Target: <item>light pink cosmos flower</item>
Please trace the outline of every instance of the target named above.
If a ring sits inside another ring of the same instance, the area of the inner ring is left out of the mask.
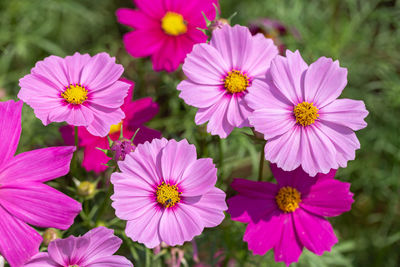
[[[131,267],[134,265],[123,256],[113,255],[119,248],[122,242],[122,240],[113,234],[113,230],[102,227],[98,227],[91,230],[81,237],[70,236],[65,239],[57,239],[51,242],[48,247],[48,252],[42,252],[35,255],[24,267],[57,267],[61,266],[100,267]]]
[[[20,266],[38,252],[42,237],[29,224],[44,228],[51,227],[66,230],[73,224],[74,219],[81,209],[81,204],[73,199],[43,183],[68,174],[70,162],[75,148],[70,146],[45,148],[21,153],[15,156],[21,132],[21,114],[22,102],[6,101],[8,102],[0,102],[0,216],[0,254],[5,257],[12,267]]]
[[[309,66],[305,63],[298,51],[294,52],[287,50],[286,57],[278,56],[271,63],[270,73],[265,80],[259,79],[253,82],[253,89],[246,97],[247,104],[255,111],[249,118],[251,125],[255,127],[256,131],[261,132],[268,141],[265,147],[265,158],[287,172],[293,170],[300,166],[310,175],[314,176],[318,173],[327,173],[332,169],[347,166],[347,161],[355,159],[355,150],[360,148],[359,142],[354,132],[363,128],[367,125],[364,119],[368,114],[363,101],[357,101],[349,99],[337,99],[347,84],[347,69],[339,67],[339,62],[328,58],[322,57]]]
[[[317,255],[321,255],[326,251],[330,251],[332,246],[338,242],[331,225],[324,217],[338,216],[344,212],[349,211],[353,202],[352,194],[349,190],[350,184],[333,179],[337,170],[332,170],[327,174],[318,174],[316,178],[311,177],[300,168],[290,172],[286,172],[272,164],[271,169],[278,184],[266,182],[257,182],[244,179],[235,179],[232,186],[239,194],[227,200],[232,220],[249,224],[243,238],[248,244],[249,249],[255,254],[263,255],[273,247],[276,261],[283,261],[288,265],[297,261],[304,247]]]
[[[82,55],[76,52],[74,55],[63,58],[52,56],[46,58],[42,61],[37,62],[31,73],[20,79],[20,85],[21,89],[18,94],[18,97],[34,109],[35,115],[46,125],[52,122],[61,122],[66,121],[69,125],[78,126],[83,126],[92,134],[98,136],[106,136],[110,130],[110,126],[114,124],[118,124],[125,116],[120,107],[123,103],[128,91],[130,85],[125,82],[118,80],[124,71],[123,66],[115,63],[115,58],[111,58],[107,53],[100,53],[92,57],[87,54]]]
[[[278,50],[271,39],[267,39],[261,34],[252,36],[248,28],[237,25],[233,27],[225,25],[220,29],[214,29],[210,44],[198,44],[194,46],[193,50],[187,57],[183,66],[183,70],[188,79],[181,82],[177,89],[181,91],[180,96],[187,104],[199,108],[194,121],[199,125],[208,121],[207,131],[214,135],[218,135],[222,138],[227,137],[235,127],[243,127],[250,126],[248,118],[252,111],[244,100],[244,96],[253,89],[253,79],[265,77],[273,58],[278,54]]]
[[[126,79],[120,79],[129,84],[130,88],[128,92],[128,96],[125,98],[124,103],[121,107],[126,116],[120,123],[111,126],[108,133],[110,138],[114,141],[118,139],[120,135],[121,123],[123,128],[123,134],[125,138],[131,139],[135,133],[137,129],[140,129],[135,137],[134,142],[135,145],[149,141],[155,138],[160,138],[161,134],[159,131],[149,128],[144,125],[147,121],[151,120],[158,112],[159,108],[158,104],[149,97],[144,98],[133,101],[132,98],[133,97],[134,83]],[[97,148],[110,149],[107,137],[102,137],[93,135],[84,128],[86,127],[79,127],[78,130],[79,142],[79,146],[84,148],[84,155],[82,165],[87,171],[95,171],[97,174],[104,171],[108,168],[105,165],[111,158]],[[70,126],[65,126],[60,128],[60,131],[66,145],[74,145],[74,129]]]
[[[178,142],[174,140],[158,139],[138,145],[135,151],[127,155],[124,161],[117,162],[122,173],[113,173],[110,178],[114,186],[114,194],[111,198],[113,201],[112,205],[116,211],[116,216],[123,220],[127,220],[126,233],[132,240],[144,243],[149,249],[158,246],[162,241],[171,246],[180,245],[198,235],[203,231],[204,227],[214,227],[220,224],[224,217],[223,211],[227,209],[225,201],[225,192],[215,187],[217,170],[211,158],[197,159],[196,148],[185,140]]]
[[[199,43],[203,43],[207,41],[207,36],[199,29],[205,29],[207,25],[202,13],[210,20],[214,19],[216,15],[215,5],[218,5],[218,0],[193,0],[189,1],[183,0],[133,0],[138,10],[127,9],[125,8],[118,9],[116,13],[119,23],[135,28],[135,30],[124,35],[124,42],[126,50],[134,57],[144,57],[151,56],[153,64],[153,70],[158,71],[165,70],[170,72],[176,70],[184,60],[187,54],[191,51],[194,44]]]

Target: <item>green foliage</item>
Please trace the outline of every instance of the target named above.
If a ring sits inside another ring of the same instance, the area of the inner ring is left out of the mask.
[[[320,257],[304,251],[297,266],[398,266],[400,245],[400,52],[400,2],[392,0],[303,0],[293,1],[271,0],[220,0],[222,16],[226,18],[238,11],[231,23],[244,25],[257,17],[268,17],[280,20],[290,28],[295,28],[302,36],[298,40],[290,34],[282,38],[290,50],[299,49],[306,61],[310,63],[323,56],[339,59],[341,66],[348,68],[348,84],[341,97],[364,100],[370,113],[367,119],[368,127],[357,134],[361,143],[361,148],[346,169],[339,169],[337,177],[352,183],[351,190],[356,194],[352,211],[331,220],[340,241],[331,252]],[[184,77],[180,71],[171,74],[153,72],[149,59],[134,59],[127,54],[122,43],[122,34],[130,30],[116,22],[115,12],[118,7],[133,7],[131,0],[13,0],[0,2],[0,88],[5,90],[8,98],[15,98],[19,89],[18,80],[29,72],[36,62],[51,54],[66,56],[76,51],[94,53],[105,51],[116,57],[118,62],[125,67],[125,76],[136,82],[135,99],[151,95],[160,105],[160,113],[148,125],[162,131],[164,137],[180,139],[185,138],[197,146],[199,157],[212,157],[219,168],[219,185],[229,196],[234,194],[228,185],[234,177],[257,179],[259,153],[263,147],[244,134],[251,134],[250,129],[237,129],[225,141],[206,133],[205,126],[196,126],[194,122],[195,109],[188,106],[179,98],[176,86]],[[105,186],[110,174],[110,170],[98,178],[92,173],[76,172],[77,180],[99,181],[100,189],[92,199],[82,199],[84,210],[73,227],[65,232],[63,236],[83,234],[92,227],[103,224],[113,228],[125,241],[119,253],[127,256],[138,266],[161,266],[170,256],[168,249],[164,249],[156,256],[149,250],[127,238],[123,232],[124,223],[115,219],[113,209],[103,200],[109,195]],[[234,259],[238,266],[285,266],[274,262],[272,251],[263,256],[255,256],[247,250],[247,244],[242,241],[245,225],[231,221],[228,216],[218,228],[206,230],[197,240],[201,260],[214,266],[219,259],[226,265]],[[62,140],[55,123],[45,128],[26,105],[23,110],[23,130],[19,151],[25,151],[34,148],[60,144]],[[51,185],[79,200],[70,176],[52,181]],[[185,265],[193,265],[190,242],[185,247]],[[267,167],[263,179],[271,179]],[[223,254],[216,257],[216,252]]]

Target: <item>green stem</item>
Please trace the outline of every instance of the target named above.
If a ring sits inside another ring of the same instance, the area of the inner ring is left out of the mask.
[[[111,195],[113,191],[113,186],[110,181],[110,184],[108,185],[108,189],[107,191],[103,202],[99,209],[96,221],[96,225],[98,223],[101,217],[105,210],[108,205],[110,198]]]
[[[223,177],[223,168],[224,170],[223,165],[224,158],[223,149],[223,145],[222,141],[223,142],[221,138],[217,139],[219,140],[219,165],[218,167],[220,171],[220,177]]]
[[[75,126],[74,129],[75,143],[76,148],[78,148],[79,139],[78,134],[78,126]]]
[[[263,147],[262,145],[262,149],[260,155],[259,168],[258,177],[258,181],[261,181],[262,180],[263,170],[264,164],[264,160],[265,154],[264,149],[265,143]]]

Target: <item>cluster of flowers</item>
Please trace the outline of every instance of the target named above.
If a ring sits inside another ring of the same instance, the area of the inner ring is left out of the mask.
[[[215,227],[221,223],[226,209],[233,219],[248,224],[244,239],[255,254],[264,254],[273,247],[276,261],[284,261],[287,265],[297,261],[304,247],[320,256],[338,241],[326,217],[336,216],[351,209],[352,195],[349,184],[333,179],[337,168],[346,166],[348,161],[355,159],[355,150],[361,147],[354,132],[367,126],[364,120],[368,113],[362,101],[338,98],[347,83],[347,70],[336,61],[323,57],[308,66],[298,52],[286,51],[286,57],[278,56],[278,49],[271,40],[260,34],[252,36],[248,28],[241,26],[217,25],[208,44],[207,35],[198,29],[207,27],[203,14],[213,21],[216,15],[216,0],[171,1],[163,0],[135,0],[138,10],[121,9],[116,12],[119,21],[136,29],[125,35],[124,40],[128,52],[134,57],[151,56],[155,70],[174,71],[184,60],[183,71],[188,78],[178,85],[180,96],[187,104],[198,108],[195,120],[196,124],[208,123],[206,131],[225,139],[234,128],[251,127],[265,136],[265,160],[270,161],[277,184],[236,178],[231,186],[239,193],[228,200],[229,210],[225,201],[225,193],[216,187],[217,169],[210,158],[197,158],[196,148],[185,140],[178,141],[162,138],[160,133],[142,125],[158,112],[158,106],[149,97],[132,102],[133,82],[121,78],[125,69],[105,52],[92,56],[77,54],[63,58],[51,56],[37,63],[30,73],[20,80],[20,91],[17,97],[34,109],[35,115],[46,125],[52,122],[67,122],[61,130],[66,143],[72,145],[75,127],[75,143],[84,148],[83,168],[101,173],[110,158],[97,148],[116,150],[119,170],[110,176],[115,191],[111,197],[116,216],[126,222],[126,235],[152,249],[164,242],[170,246],[180,245],[200,234],[205,227]],[[78,202],[43,183],[67,174],[75,146],[46,148],[15,155],[21,131],[21,114],[22,102],[7,101],[0,104],[0,215],[0,252],[12,266],[133,266],[125,257],[114,255],[122,242],[111,230],[103,227],[93,229],[83,236],[55,240],[48,245],[48,252],[38,252],[42,238],[30,225],[68,229],[82,208]],[[129,140],[140,127],[133,143]],[[116,142],[110,147],[107,136]],[[124,140],[118,140],[122,128]]]

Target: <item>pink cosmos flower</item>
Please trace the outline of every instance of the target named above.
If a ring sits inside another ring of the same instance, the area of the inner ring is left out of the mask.
[[[67,230],[73,223],[74,219],[81,209],[80,203],[43,183],[67,174],[69,170],[69,166],[75,147],[51,147],[21,153],[15,156],[21,132],[21,116],[22,102],[7,101],[0,103],[0,216],[0,254],[5,257],[12,267],[21,265],[38,252],[42,237],[29,224],[44,228],[51,227]]]
[[[113,255],[119,248],[123,240],[113,235],[113,230],[102,227],[98,227],[91,230],[81,237],[70,236],[65,239],[57,239],[51,242],[48,247],[48,252],[42,252],[35,255],[28,263],[23,266],[27,267],[46,267],[73,266],[108,267],[133,266],[133,264],[123,256]]]
[[[18,97],[34,109],[35,114],[46,126],[51,122],[61,122],[66,121],[69,125],[78,126],[84,126],[91,134],[99,136],[106,136],[110,130],[110,126],[114,124],[118,124],[125,116],[120,107],[123,103],[125,97],[129,88],[129,84],[118,80],[124,71],[123,66],[115,63],[115,58],[111,58],[107,53],[100,53],[92,57],[87,54],[82,55],[76,52],[74,55],[63,58],[52,56],[46,58],[42,61],[37,62],[31,73],[20,79],[20,85],[21,89],[18,94]]]
[[[120,135],[121,124],[122,124],[124,137],[130,139],[132,138],[137,129],[140,129],[135,137],[134,142],[135,145],[161,137],[161,133],[157,131],[144,126],[145,123],[153,118],[157,114],[159,109],[158,104],[149,97],[143,98],[132,102],[134,83],[126,79],[120,79],[129,84],[130,88],[121,108],[127,117],[117,124],[111,126],[109,130],[109,136],[114,141],[118,139]],[[88,171],[94,171],[97,173],[105,171],[108,167],[104,165],[112,158],[105,155],[105,153],[95,148],[110,149],[107,137],[101,137],[93,135],[84,128],[86,127],[78,127],[79,145],[84,148],[84,156],[82,166]],[[72,126],[65,126],[60,129],[65,143],[69,145],[74,145],[74,131]]]
[[[321,255],[326,251],[330,251],[332,246],[338,242],[331,225],[324,217],[337,216],[351,209],[352,199],[353,194],[349,191],[350,184],[333,179],[336,171],[332,170],[327,174],[318,174],[316,178],[309,177],[301,168],[291,172],[286,172],[276,167],[276,165],[271,165],[271,169],[278,183],[258,182],[242,179],[235,179],[232,186],[239,194],[227,200],[229,207],[228,212],[233,220],[249,224],[243,238],[248,244],[249,249],[255,254],[262,255],[274,247],[275,260],[284,262],[288,265],[297,261],[304,247],[317,255]]]
[[[204,227],[214,227],[220,224],[224,217],[223,211],[227,209],[225,201],[225,192],[215,187],[217,170],[211,158],[197,159],[196,148],[185,140],[178,142],[174,140],[169,140],[164,139],[154,139],[151,143],[147,142],[138,145],[135,151],[127,155],[124,161],[117,162],[122,173],[113,173],[110,178],[114,186],[114,195],[110,197],[113,201],[112,205],[116,211],[116,216],[123,220],[127,220],[126,233],[132,240],[143,243],[150,248],[154,248],[163,241],[170,246],[181,245],[186,241],[190,241],[194,236],[201,234]]]
[[[218,5],[218,0],[193,0],[189,1],[183,0],[133,0],[139,10],[135,10],[124,8],[118,9],[116,13],[119,24],[120,23],[134,28],[135,30],[124,35],[124,42],[126,50],[134,57],[144,57],[151,56],[153,64],[153,70],[158,71],[165,70],[170,72],[176,70],[184,60],[187,54],[191,51],[194,44],[199,43],[203,43],[207,41],[207,36],[199,29],[205,29],[207,25],[202,13],[204,13],[209,20],[213,20],[216,15],[215,5]]]
[[[364,119],[368,114],[363,101],[357,101],[349,99],[337,99],[347,84],[347,69],[339,67],[339,62],[328,58],[322,57],[309,66],[305,63],[298,51],[294,52],[287,50],[286,57],[278,56],[271,63],[270,73],[265,80],[259,79],[253,82],[253,89],[246,97],[247,103],[254,111],[249,118],[251,125],[255,127],[256,131],[261,132],[268,141],[265,147],[265,158],[279,167],[286,171],[291,171],[301,165],[304,171],[313,176],[320,172],[327,173],[332,169],[347,166],[347,161],[355,159],[355,150],[360,148],[359,142],[354,132],[363,128],[367,125]]]
[[[253,79],[265,77],[273,58],[278,54],[278,50],[271,39],[267,39],[261,34],[252,37],[248,28],[237,25],[233,27],[226,25],[219,29],[214,30],[212,36],[210,44],[198,44],[194,46],[193,50],[187,57],[183,66],[183,70],[188,79],[181,82],[177,89],[181,91],[180,96],[187,104],[199,108],[194,121],[199,125],[208,121],[207,131],[214,135],[218,135],[222,138],[227,137],[235,127],[243,127],[250,126],[248,118],[252,111],[244,100],[244,96],[253,89]]]

